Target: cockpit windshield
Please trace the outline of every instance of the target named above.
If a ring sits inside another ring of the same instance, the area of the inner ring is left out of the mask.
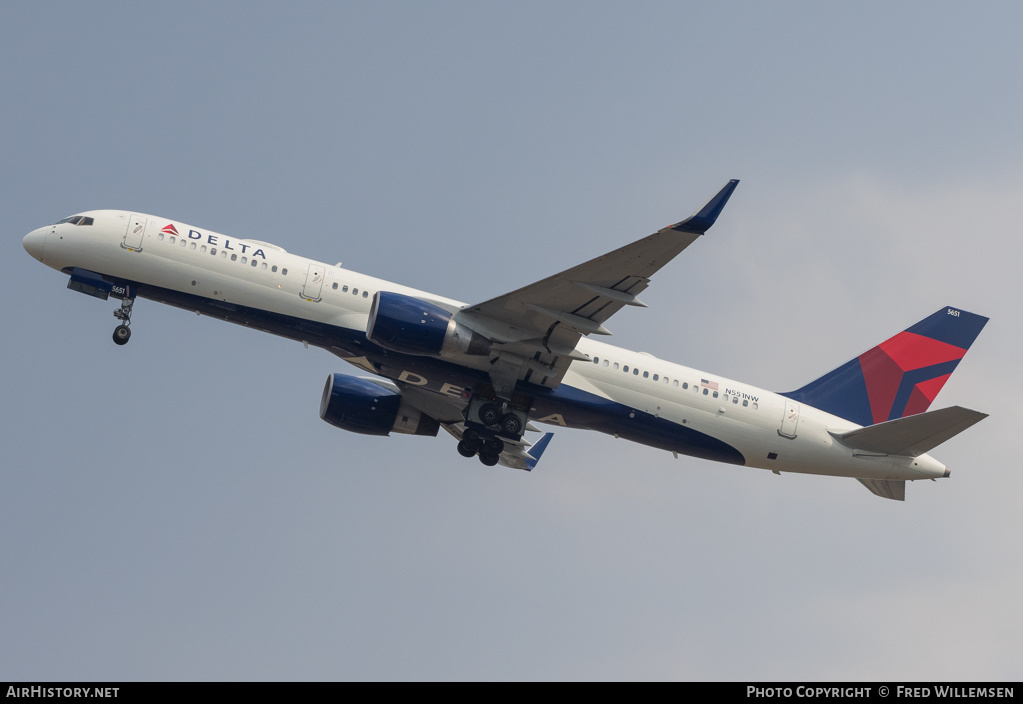
[[[93,217],[88,217],[80,215],[76,215],[67,217],[58,221],[56,224],[72,224],[82,226],[86,226],[93,225],[94,221]]]

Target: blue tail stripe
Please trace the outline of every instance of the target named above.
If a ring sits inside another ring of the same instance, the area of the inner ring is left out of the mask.
[[[910,371],[904,373],[895,399],[892,408],[890,415],[891,419],[903,417],[906,408],[916,384],[952,373],[958,365],[961,360],[953,360],[941,364]]]
[[[779,394],[798,402],[811,406],[860,425],[871,425],[873,421],[869,398],[859,359],[855,358],[816,380],[795,391]]]
[[[954,307],[948,306],[938,311],[911,327],[906,331],[940,341],[964,349],[968,349],[976,339],[989,319],[983,316],[971,313]]]

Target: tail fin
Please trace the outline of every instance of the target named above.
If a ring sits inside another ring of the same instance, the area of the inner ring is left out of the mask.
[[[781,395],[817,408],[860,425],[867,426],[925,412],[987,322],[988,318],[951,307],[945,307],[916,324],[800,389]]]

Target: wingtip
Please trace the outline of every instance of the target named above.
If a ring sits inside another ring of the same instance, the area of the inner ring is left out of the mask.
[[[534,444],[529,449],[528,454],[531,459],[527,459],[527,467],[530,472],[535,468],[553,436],[553,433],[546,433]]]
[[[730,179],[718,193],[707,202],[701,210],[687,219],[673,226],[672,229],[683,232],[702,234],[713,226],[738,184],[740,179]]]

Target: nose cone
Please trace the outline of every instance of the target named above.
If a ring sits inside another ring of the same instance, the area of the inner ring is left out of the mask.
[[[49,229],[47,228],[41,228],[31,232],[24,237],[23,242],[23,246],[28,253],[36,259],[42,261],[45,242]]]

